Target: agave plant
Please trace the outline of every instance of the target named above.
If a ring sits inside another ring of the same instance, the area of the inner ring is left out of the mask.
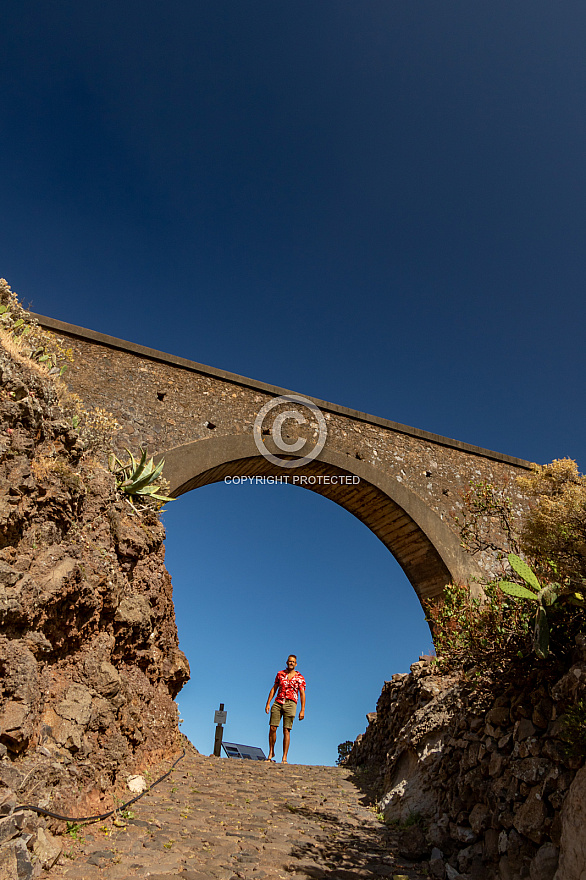
[[[515,598],[525,599],[537,604],[534,623],[533,649],[536,655],[542,660],[549,655],[549,626],[546,608],[556,602],[562,590],[561,584],[553,583],[542,586],[530,566],[514,554],[510,552],[508,559],[512,569],[525,581],[528,587],[509,581],[500,581],[499,586],[503,592]]]
[[[118,490],[129,496],[139,496],[145,500],[151,499],[155,501],[164,502],[175,500],[160,493],[160,487],[155,485],[155,481],[161,476],[164,465],[164,459],[161,459],[156,466],[152,456],[147,462],[147,449],[142,449],[140,461],[136,460],[130,450],[126,448],[130,460],[124,464],[112,453],[109,457],[109,467],[116,477],[116,483]]]

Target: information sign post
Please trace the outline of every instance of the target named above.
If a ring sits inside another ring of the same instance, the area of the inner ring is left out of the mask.
[[[219,711],[215,711],[214,721],[216,724],[214,747],[214,756],[219,757],[221,756],[221,751],[223,735],[223,724],[226,723],[227,713],[224,709],[224,704],[220,703]]]

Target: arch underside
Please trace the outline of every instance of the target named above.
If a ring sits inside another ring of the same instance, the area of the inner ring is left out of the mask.
[[[302,486],[339,504],[367,526],[382,542],[397,560],[416,592],[422,604],[441,595],[445,586],[461,573],[448,564],[420,523],[416,522],[412,516],[386,492],[361,476],[360,482],[353,484],[318,484]],[[363,462],[350,469],[319,460],[295,469],[285,469],[257,454],[240,458],[231,458],[211,467],[200,470],[179,484],[177,479],[172,482],[172,494],[177,496],[208,484],[222,481],[227,477],[282,477],[287,474],[291,485],[293,476],[328,476],[350,475],[365,468]],[[171,469],[180,479],[178,469],[186,476],[184,467],[178,468],[180,447],[166,453],[165,474]],[[454,547],[443,556],[454,557]],[[198,443],[189,444],[191,453]]]

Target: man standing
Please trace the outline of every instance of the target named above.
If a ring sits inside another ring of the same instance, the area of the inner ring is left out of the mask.
[[[266,714],[270,713],[269,750],[268,761],[274,761],[277,730],[282,716],[283,719],[283,752],[282,763],[286,764],[290,740],[290,733],[296,713],[298,693],[301,697],[301,707],[299,715],[299,721],[304,720],[305,710],[305,693],[306,683],[304,677],[296,671],[297,660],[296,655],[292,654],[288,656],[286,669],[278,672],[273,686],[269,694],[265,708]],[[276,692],[277,696],[271,710],[269,705]]]

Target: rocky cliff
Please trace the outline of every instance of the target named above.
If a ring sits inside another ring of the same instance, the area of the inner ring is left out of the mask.
[[[441,675],[435,662],[428,658],[412,665],[410,674],[396,675],[385,684],[375,713],[370,713],[368,730],[356,740],[348,762],[358,773],[368,777],[386,820],[403,829],[403,855],[428,862],[431,875],[439,880],[463,877],[478,880],[583,880],[586,869],[586,826],[583,819],[586,800],[586,770],[583,766],[586,725],[573,729],[567,725],[568,711],[578,706],[586,695],[586,636],[578,636],[571,663],[562,675],[552,662],[529,670],[521,664],[508,678],[496,679],[480,688],[474,684],[474,674],[464,675],[462,670]]]
[[[112,806],[128,773],[135,773],[178,753],[180,737],[175,697],[189,676],[188,664],[178,645],[170,577],[164,566],[164,529],[154,509],[138,512],[119,494],[107,464],[107,414],[85,412],[80,401],[67,393],[51,358],[21,342],[20,333],[27,319],[5,283],[0,286],[4,328],[0,333],[0,867],[20,851],[22,865],[35,863],[35,845],[49,822],[29,812],[15,821],[10,814],[15,803],[30,803],[71,817],[102,812]]]

